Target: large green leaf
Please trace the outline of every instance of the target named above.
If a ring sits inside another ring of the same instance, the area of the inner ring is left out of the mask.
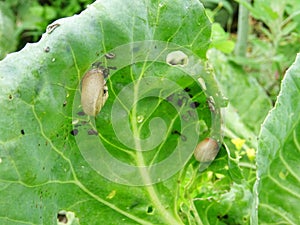
[[[259,140],[257,160],[258,171],[257,172],[258,179],[256,185],[256,191],[258,199],[256,207],[258,207],[258,218],[259,224],[300,224],[299,209],[300,203],[299,186],[300,176],[299,178],[300,125],[300,107],[299,103],[300,77],[300,58],[298,54],[295,62],[286,73],[281,86],[281,90],[274,108],[269,114],[263,125],[259,136]]]
[[[200,3],[196,0],[188,1],[129,1],[109,0],[97,1],[79,15],[59,20],[50,25],[40,41],[34,44],[29,44],[19,52],[8,55],[0,64],[0,101],[1,107],[0,128],[0,224],[54,224],[67,218],[69,224],[118,224],[183,224],[184,218],[180,213],[181,198],[179,196],[188,163],[193,162],[193,169],[199,177],[199,163],[192,158],[193,149],[200,139],[210,135],[216,139],[220,138],[220,108],[222,100],[212,77],[205,72],[203,59],[209,45],[210,31],[210,24]],[[110,97],[96,118],[83,115],[80,103],[80,82],[82,77],[94,62],[106,73],[110,72],[108,83]],[[172,66],[166,59],[167,55],[180,50],[188,57],[188,62],[182,61],[184,65]],[[169,163],[155,169],[152,165],[161,161]],[[233,175],[234,179],[240,179],[239,171],[235,167]],[[227,177],[226,189],[230,188],[231,177]],[[129,170],[124,170],[119,166],[127,163]],[[112,156],[119,161],[106,160],[108,156]],[[99,154],[96,148],[107,149]],[[173,155],[173,161],[163,161]],[[195,215],[195,212],[186,211],[190,215]],[[114,114],[115,106],[119,113]],[[119,119],[115,125],[113,119]],[[177,147],[177,152],[171,153]]]

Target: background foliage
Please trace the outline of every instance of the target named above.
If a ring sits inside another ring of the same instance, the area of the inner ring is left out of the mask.
[[[52,1],[46,0],[12,0],[10,1],[0,1],[0,10],[1,16],[0,35],[1,39],[0,44],[0,56],[1,60],[8,52],[19,50],[28,42],[34,42],[38,41],[48,25],[49,24],[56,19],[73,15],[83,10],[87,5],[92,3],[94,0],[69,0],[71,1],[61,0]]]

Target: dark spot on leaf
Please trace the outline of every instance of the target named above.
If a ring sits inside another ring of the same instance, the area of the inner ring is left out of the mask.
[[[195,118],[197,117],[197,113],[196,115],[195,111],[191,110],[188,110],[188,113],[190,117]]]
[[[181,118],[186,121],[189,121],[190,117],[189,115],[183,114]]]
[[[153,206],[149,205],[151,206],[148,206],[147,211],[148,215],[149,214],[153,213]]]
[[[69,53],[71,52],[71,50],[70,46],[66,46],[66,52]]]
[[[98,132],[92,129],[88,130],[88,135],[98,135]]]
[[[117,67],[115,66],[109,66],[107,67],[108,69],[117,70]]]
[[[179,107],[180,105],[180,108],[183,104],[183,100],[182,99],[178,99],[177,103]]]
[[[44,52],[48,53],[49,51],[50,53],[50,47],[48,46],[44,48]]]
[[[109,76],[110,73],[108,68],[104,68],[102,69],[103,75],[105,78]]]
[[[63,107],[65,107],[67,105],[67,101],[64,101],[63,103]]]
[[[134,52],[140,51],[139,50],[140,48],[139,47],[135,47],[131,50]]]
[[[77,113],[77,115],[82,116],[84,116],[86,114],[82,111],[81,111]]]
[[[71,135],[76,136],[78,133],[78,129],[73,129],[70,133]]]
[[[99,68],[102,63],[103,62],[96,62],[92,64],[92,67]]]
[[[67,220],[66,213],[64,212],[60,212],[57,214],[57,218],[58,222],[67,224],[68,222],[68,218]]]
[[[179,107],[180,105],[180,108],[183,104],[187,102],[187,98],[185,97],[181,97],[183,98],[178,99],[177,103]]]
[[[173,100],[174,96],[174,94],[171,94],[171,95],[167,97],[167,101],[169,101],[169,102]]]
[[[84,125],[88,123],[87,121],[82,121],[81,124]]]
[[[13,96],[11,94],[8,96],[9,100],[12,100],[13,98]]]
[[[23,135],[25,135],[25,132],[22,128],[21,133]]]
[[[132,209],[139,205],[139,202],[137,201],[135,202],[133,202],[129,207],[129,209]]]
[[[190,92],[192,90],[188,87],[187,87],[183,90],[186,92]]]
[[[199,107],[200,103],[198,102],[192,102],[191,104],[190,102],[190,107],[194,109],[198,107]]]
[[[109,53],[105,54],[105,56],[106,59],[111,59],[115,58],[116,55],[113,53]]]
[[[181,136],[180,136],[182,141],[186,141],[187,139],[187,137],[186,136],[181,134]]]

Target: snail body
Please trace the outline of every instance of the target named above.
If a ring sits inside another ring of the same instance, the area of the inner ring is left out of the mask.
[[[219,151],[219,144],[215,139],[211,138],[205,138],[204,140],[199,143],[196,147],[194,151],[194,156],[197,161],[202,162],[210,162],[214,160]]]
[[[91,116],[95,116],[98,114],[105,103],[108,97],[108,89],[105,82],[103,73],[101,69],[96,68],[89,71],[85,74],[82,80],[81,91],[81,103],[83,110],[86,114]]]

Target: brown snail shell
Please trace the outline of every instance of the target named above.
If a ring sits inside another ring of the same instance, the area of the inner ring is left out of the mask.
[[[204,140],[199,143],[196,147],[194,151],[194,156],[198,162],[210,162],[214,160],[219,151],[219,144],[215,139],[211,138],[205,138]]]
[[[81,91],[81,103],[83,110],[86,114],[91,116],[95,116],[98,114],[105,103],[108,97],[108,91],[102,70],[97,68],[89,71],[85,74],[82,80]]]

